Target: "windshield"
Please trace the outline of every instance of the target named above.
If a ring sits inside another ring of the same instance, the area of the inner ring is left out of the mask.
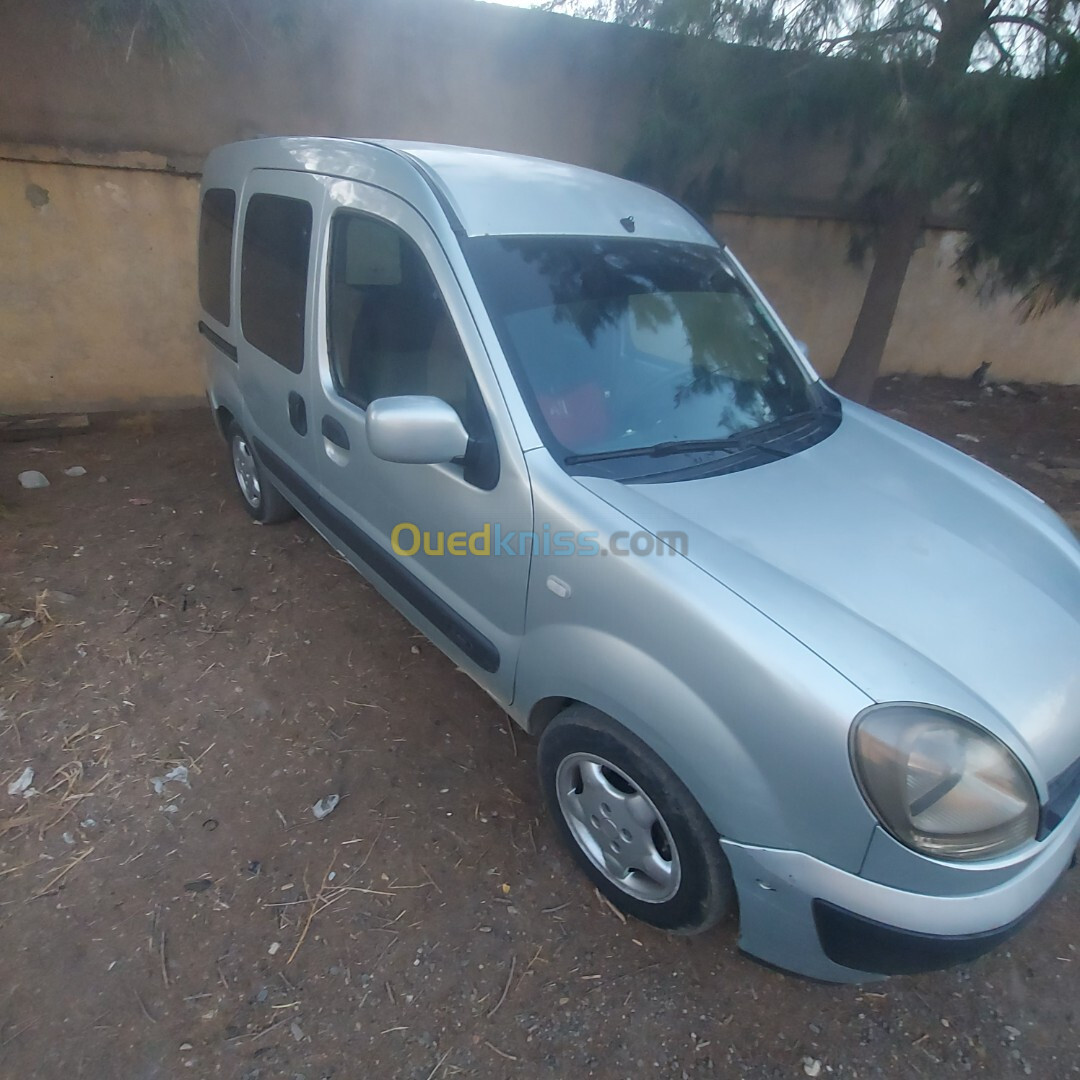
[[[464,244],[469,264],[526,401],[549,448],[568,463],[601,457],[634,456],[640,449],[685,442],[700,456],[703,443],[737,438],[813,411],[820,401],[804,371],[780,337],[772,320],[736,275],[720,247],[648,239],[532,236],[471,238]]]

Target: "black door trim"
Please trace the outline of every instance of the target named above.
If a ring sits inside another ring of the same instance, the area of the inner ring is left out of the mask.
[[[256,438],[254,447],[261,463],[288,489],[292,490],[321,522],[350,549],[355,556],[371,568],[407,602],[414,607],[484,671],[495,673],[500,665],[500,655],[495,644],[468,622],[366,533],[360,529],[332,506],[279,457]]]
[[[238,359],[237,348],[210,328],[205,322],[200,320],[197,325],[198,331],[220,351],[235,363]]]

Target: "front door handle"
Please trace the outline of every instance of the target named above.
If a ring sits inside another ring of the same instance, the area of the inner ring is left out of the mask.
[[[341,423],[332,417],[323,415],[321,426],[321,431],[323,436],[336,446],[344,450],[350,450],[350,442],[347,433]]]
[[[302,396],[291,390],[288,396],[288,408],[290,423],[300,436],[306,435],[308,428],[306,413],[306,404]]]

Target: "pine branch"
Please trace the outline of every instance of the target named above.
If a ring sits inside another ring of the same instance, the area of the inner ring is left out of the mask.
[[[1013,59],[1012,55],[1005,47],[996,31],[991,27],[987,27],[986,36],[990,42],[999,54],[999,60],[994,66],[992,70],[997,71],[1012,71]]]
[[[1024,26],[1034,30],[1063,48],[1067,49],[1076,48],[1076,39],[1071,35],[1052,27],[1029,15],[1017,15],[1003,14],[992,16],[988,21],[990,25],[997,25],[1008,24]]]
[[[926,24],[887,26],[871,30],[857,31],[838,37],[823,40],[820,44],[823,51],[829,51],[833,45],[856,41],[874,41],[881,37],[887,37],[908,34],[925,34],[936,39],[940,38],[940,32]]]

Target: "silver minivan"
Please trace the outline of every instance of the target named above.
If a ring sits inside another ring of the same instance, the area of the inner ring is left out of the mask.
[[[700,933],[737,908],[742,949],[763,961],[824,980],[855,981],[967,961],[1003,940],[1027,917],[1074,859],[1080,835],[1080,544],[1040,499],[960,453],[830,392],[731,252],[691,214],[658,192],[596,172],[533,158],[429,144],[297,137],[253,140],[214,150],[203,171],[199,285],[210,397],[249,514],[267,525],[297,512],[537,739],[540,781],[558,831],[587,876],[621,910],[671,932]]]

